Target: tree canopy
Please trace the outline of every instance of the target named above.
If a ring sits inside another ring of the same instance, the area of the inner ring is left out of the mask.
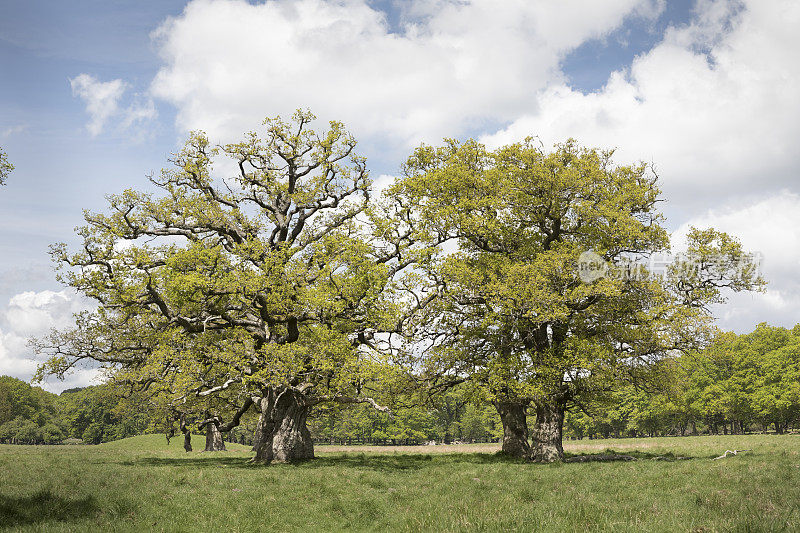
[[[5,185],[5,182],[9,174],[14,170],[14,166],[9,161],[6,153],[0,147],[0,185]]]
[[[718,332],[711,343],[702,350],[690,351],[674,359],[665,361],[665,386],[653,391],[627,384],[589,407],[588,412],[577,412],[570,415],[566,425],[571,435],[580,438],[587,436],[646,436],[697,434],[701,432],[742,434],[751,431],[773,429],[778,433],[783,433],[800,418],[800,327],[787,329],[760,323],[753,332],[740,335],[730,332]]]
[[[410,222],[390,206],[368,212],[371,182],[364,159],[355,153],[356,142],[339,122],[331,122],[328,131],[318,134],[310,127],[315,116],[298,110],[290,124],[278,118],[266,120],[264,134],[250,133],[240,143],[215,146],[201,133],[193,133],[182,150],[171,159],[172,166],[149,178],[157,193],[130,190],[109,197],[109,213],[85,213],[86,225],[79,230],[84,245],[76,252],[61,244],[52,248],[62,281],[98,303],[96,310],[80,315],[75,330],[56,332],[37,347],[51,356],[39,373],[62,374],[83,359],[97,361],[109,369],[113,378],[138,384],[178,410],[208,413],[214,427],[231,429],[252,405],[261,412],[257,461],[288,461],[314,456],[306,421],[309,408],[323,401],[376,403],[369,395],[370,386],[390,378],[386,360],[375,348],[375,333],[401,330],[410,299],[401,297],[403,273],[408,265],[425,257],[426,251],[415,246]],[[226,180],[216,177],[214,164],[233,173]],[[219,410],[223,410],[231,417],[223,424]]]
[[[75,328],[36,342],[37,350],[51,355],[38,374],[62,375],[84,359],[100,363],[114,380],[150,393],[167,417],[179,420],[189,450],[189,421],[207,430],[207,449],[223,442],[217,433],[232,430],[251,407],[260,413],[255,435],[256,461],[290,461],[314,456],[307,420],[310,409],[324,402],[363,403],[385,410],[376,399],[391,399],[394,390],[417,380],[433,393],[466,382],[475,402],[490,401],[503,422],[503,451],[544,461],[559,460],[565,412],[653,372],[658,362],[701,345],[712,333],[710,305],[725,301],[725,291],[760,289],[764,284],[751,257],[734,238],[712,229],[690,231],[685,253],[659,271],[646,261],[669,250],[669,236],[657,207],[660,197],[656,176],[647,164],[616,165],[611,151],[584,148],[572,139],[549,152],[532,139],[491,150],[474,141],[448,141],[441,147],[420,146],[407,161],[403,176],[378,200],[372,199],[366,161],[355,153],[356,142],[338,121],[321,134],[312,130],[313,115],[299,110],[288,124],[279,118],[265,120],[263,133],[249,133],[239,144],[215,145],[200,132],[193,133],[165,170],[149,179],[155,192],[129,190],[110,196],[108,213],[86,213],[79,251],[58,244],[51,249],[62,281],[97,303],[96,309],[79,314]],[[432,425],[425,414],[408,405],[397,424],[387,419],[379,432],[390,439],[428,434]],[[473,431],[479,433],[482,414],[471,412]],[[528,408],[536,415],[529,446]]]
[[[404,177],[392,191],[418,210],[427,230],[438,240],[453,242],[458,248],[433,266],[447,288],[438,306],[427,309],[427,346],[422,359],[429,377],[443,386],[468,380],[477,381],[498,410],[505,428],[503,451],[546,461],[560,459],[564,411],[647,370],[651,363],[676,351],[696,346],[711,322],[708,304],[724,301],[723,289],[746,290],[764,285],[752,262],[736,240],[714,230],[690,231],[686,255],[659,276],[643,263],[655,253],[669,251],[669,237],[656,206],[660,198],[656,175],[644,164],[620,166],[613,163],[613,151],[582,148],[572,139],[548,153],[531,138],[491,151],[479,143],[450,141],[439,147],[421,146],[407,161]],[[604,270],[587,278],[581,276],[580,263],[587,252]],[[536,413],[533,448],[529,448],[526,409],[530,404]]]

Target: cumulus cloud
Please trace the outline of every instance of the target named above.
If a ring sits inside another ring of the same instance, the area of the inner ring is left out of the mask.
[[[87,128],[91,136],[97,136],[103,131],[109,121],[113,119],[117,122],[118,130],[126,130],[135,124],[154,119],[157,115],[154,103],[151,99],[138,96],[128,107],[120,108],[120,102],[129,85],[120,79],[103,82],[88,74],[83,73],[69,80],[73,95],[83,100],[90,118]]]
[[[776,325],[790,327],[799,322],[800,312],[800,196],[787,190],[749,203],[741,203],[711,210],[686,222],[673,233],[673,242],[681,243],[692,225],[701,228],[713,227],[738,237],[747,251],[760,254],[762,258],[762,274],[768,282],[767,292],[732,295],[728,303],[715,309],[722,327],[739,331],[748,331],[756,324],[763,321]]]
[[[6,309],[2,313],[2,321],[13,331],[22,335],[34,335],[53,328],[62,328],[68,326],[72,321],[72,314],[85,308],[81,301],[65,291],[54,292],[49,290],[38,292],[30,291],[15,295],[9,301]]]
[[[72,322],[72,314],[86,308],[85,302],[66,291],[56,292],[47,290],[39,292],[24,292],[11,297],[6,306],[0,310],[0,375],[8,375],[26,380],[31,378],[39,364],[27,342],[30,337],[46,334],[51,328],[67,328]],[[45,390],[58,391],[71,387],[87,385],[98,373],[96,369],[84,368],[75,371],[64,381],[53,381],[44,385]]]
[[[797,184],[800,155],[795,146],[800,130],[800,99],[796,98],[800,80],[800,35],[796,30],[800,23],[800,3],[789,1],[699,1],[693,23],[669,29],[657,46],[635,59],[630,67],[612,74],[602,91],[584,94],[563,84],[552,84],[538,94],[538,106],[497,133],[483,138],[490,145],[504,144],[535,133],[548,144],[575,137],[585,144],[618,148],[619,159],[628,161],[641,159],[656,163],[670,206],[681,205],[689,215],[738,195],[754,191],[777,190]]]
[[[548,145],[574,136],[583,144],[618,148],[618,161],[652,160],[660,176],[676,238],[691,224],[717,227],[740,236],[746,247],[763,253],[770,287],[766,294],[736,296],[719,312],[723,325],[742,329],[765,319],[788,326],[800,316],[800,290],[795,278],[799,257],[797,180],[800,156],[793,143],[800,137],[800,33],[800,3],[788,0],[697,0],[692,22],[667,29],[659,43],[610,76],[602,90],[585,94],[570,87],[560,65],[567,53],[591,39],[603,40],[632,16],[654,20],[664,8],[664,0],[611,0],[604,2],[529,0],[413,0],[393,3],[400,13],[394,26],[367,0],[271,0],[256,4],[240,0],[192,0],[179,16],[166,20],[153,34],[163,65],[152,82],[149,95],[126,100],[128,85],[120,80],[102,82],[85,73],[71,80],[74,94],[86,101],[90,133],[97,135],[115,120],[121,130],[156,116],[151,96],[175,105],[180,130],[203,129],[220,141],[234,140],[266,116],[288,115],[297,107],[309,107],[323,119],[342,119],[363,142],[392,145],[392,163],[420,141],[438,142],[442,136],[485,135],[482,139],[492,147],[536,134]]]
[[[111,116],[118,112],[118,102],[125,90],[126,85],[120,78],[109,82],[100,82],[90,75],[83,73],[70,80],[73,95],[81,98],[86,103],[86,111],[91,116],[87,128],[91,135],[95,136],[99,134]]]
[[[764,253],[764,270],[771,283],[767,294],[734,296],[718,313],[724,326],[745,329],[763,320],[789,325],[800,316],[800,291],[795,274],[800,258],[797,183],[800,154],[793,145],[800,136],[800,33],[800,4],[787,0],[698,0],[690,23],[668,28],[658,44],[612,75],[601,90],[586,94],[571,88],[559,65],[569,51],[591,39],[603,40],[633,15],[654,20],[664,8],[664,1],[561,2],[513,0],[417,0],[395,3],[401,14],[394,27],[365,0],[275,0],[255,5],[239,0],[193,0],[180,16],[167,20],[154,34],[164,64],[151,84],[151,94],[175,105],[180,129],[203,129],[220,139],[233,140],[264,116],[289,113],[296,107],[309,107],[324,118],[343,119],[361,140],[392,143],[394,160],[420,141],[438,142],[442,136],[472,135],[495,131],[481,138],[492,147],[536,134],[548,145],[574,136],[583,144],[618,148],[618,161],[653,161],[661,178],[671,223],[684,233],[689,224],[718,227],[741,237],[746,247]]]
[[[507,122],[536,107],[536,92],[563,78],[558,66],[563,55],[589,38],[601,37],[619,26],[627,16],[656,16],[663,3],[650,0],[614,0],[605,2],[512,0],[501,2],[490,0],[416,0],[396,3],[402,11],[398,30],[390,28],[383,12],[372,8],[367,0],[274,0],[254,5],[242,0],[193,0],[180,16],[167,20],[154,34],[164,64],[151,85],[152,94],[176,105],[181,129],[204,129],[217,138],[231,139],[256,126],[263,116],[286,115],[298,107],[309,107],[322,118],[344,120],[359,138],[381,138],[404,150],[422,140],[437,141],[442,137],[458,135]]]

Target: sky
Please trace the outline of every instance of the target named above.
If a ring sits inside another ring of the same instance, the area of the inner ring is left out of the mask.
[[[47,249],[53,243],[77,244],[74,228],[81,224],[83,210],[103,211],[106,194],[148,187],[147,174],[159,171],[191,130],[203,130],[218,142],[236,141],[244,132],[257,129],[265,116],[288,115],[297,108],[310,108],[321,120],[342,120],[356,137],[377,184],[389,182],[415,145],[439,143],[443,137],[476,138],[493,148],[535,134],[547,147],[572,137],[584,145],[615,149],[617,163],[650,162],[659,174],[666,223],[678,243],[690,226],[714,227],[736,235],[748,250],[759,253],[768,287],[765,293],[734,295],[715,311],[719,327],[745,333],[761,322],[790,327],[800,320],[800,77],[800,2],[773,0],[275,0],[254,3],[241,0],[92,0],[68,3],[57,0],[0,0],[0,145],[16,168],[0,191],[0,373],[29,380],[37,365],[26,339],[70,325],[71,315],[86,304],[55,280]],[[89,383],[96,375],[86,368],[61,381],[49,380],[43,387],[53,391]]]

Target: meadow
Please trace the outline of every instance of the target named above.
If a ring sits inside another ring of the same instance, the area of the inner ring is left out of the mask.
[[[568,454],[598,454],[610,450],[635,456],[636,461],[540,464],[521,463],[496,455],[497,445],[426,446],[402,448],[318,446],[316,460],[294,465],[253,466],[247,463],[252,454],[248,447],[230,444],[228,452],[183,452],[181,439],[173,439],[169,447],[162,435],[146,435],[95,446],[0,446],[0,528],[27,531],[366,531],[800,531],[800,435],[715,436],[571,441],[565,444]],[[733,457],[712,460],[727,449],[752,450]]]

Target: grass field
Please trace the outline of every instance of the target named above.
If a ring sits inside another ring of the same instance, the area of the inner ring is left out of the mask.
[[[800,531],[800,436],[763,435],[568,442],[568,453],[600,453],[609,448],[636,456],[637,461],[603,463],[521,464],[495,456],[493,445],[478,445],[395,448],[387,447],[317,447],[318,459],[298,465],[250,466],[248,447],[229,444],[230,452],[185,454],[177,437],[168,447],[162,435],[150,435],[97,446],[0,446],[0,528],[28,531],[343,531],[465,531]],[[716,461],[711,458],[733,448],[753,451]]]

